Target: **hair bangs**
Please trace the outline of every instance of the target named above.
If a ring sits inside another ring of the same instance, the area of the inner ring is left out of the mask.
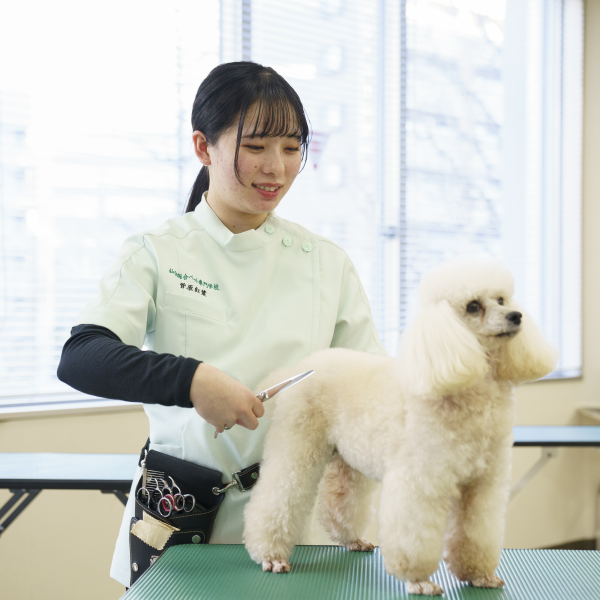
[[[279,93],[266,98],[262,97],[258,100],[253,124],[249,129],[250,133],[250,137],[291,137],[302,141],[302,127],[298,120],[298,116],[286,97],[282,97]]]
[[[234,167],[236,175],[239,180],[238,165],[239,148],[243,136],[256,137],[289,137],[296,138],[301,144],[302,165],[300,171],[305,167],[310,139],[310,129],[308,120],[299,97],[289,83],[269,67],[264,67],[265,71],[261,74],[255,94],[247,96],[239,114],[239,119]],[[256,107],[250,124],[246,123],[248,114],[252,107]]]

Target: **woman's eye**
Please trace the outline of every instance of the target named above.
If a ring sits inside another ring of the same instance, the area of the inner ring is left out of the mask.
[[[467,306],[467,312],[472,313],[478,312],[480,308],[480,304],[476,301],[471,301]]]
[[[300,151],[300,147],[289,147],[285,149],[292,152],[298,152]]]
[[[264,148],[261,146],[245,145],[246,148],[253,150],[261,150]]]
[[[501,296],[499,299],[498,297],[498,301],[499,305],[504,305],[504,300]]]

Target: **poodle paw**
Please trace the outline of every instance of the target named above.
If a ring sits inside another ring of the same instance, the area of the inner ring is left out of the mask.
[[[262,561],[262,568],[264,572],[282,573],[289,572],[291,568],[290,563],[285,560],[276,560],[268,561]]]
[[[503,581],[498,577],[494,575],[489,576],[484,576],[474,579],[470,582],[474,587],[483,588],[499,588],[505,585]]]
[[[406,588],[408,593],[411,594],[434,596],[442,595],[444,593],[442,588],[435,583],[428,580],[423,581],[415,582],[406,582]]]
[[[360,538],[352,542],[346,544],[346,548],[351,551],[357,551],[366,552],[373,551],[375,547],[372,543],[362,538]]]

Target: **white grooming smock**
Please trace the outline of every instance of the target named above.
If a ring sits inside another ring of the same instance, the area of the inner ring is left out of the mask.
[[[353,265],[343,248],[271,213],[258,229],[235,234],[225,227],[204,199],[193,212],[169,220],[158,228],[131,236],[123,245],[114,263],[101,280],[99,295],[82,310],[75,324],[96,324],[110,329],[125,343],[157,352],[196,358],[218,368],[255,391],[259,382],[278,367],[291,367],[316,349],[342,347],[379,354],[386,354],[372,320],[369,304]],[[151,449],[221,471],[225,482],[231,481],[231,474],[260,461],[269,417],[262,417],[255,432],[237,425],[214,440],[214,427],[202,419],[194,409],[148,404],[143,406],[149,420]],[[243,507],[251,496],[234,488],[226,493],[215,522],[210,543],[242,543]],[[112,562],[111,576],[125,586],[130,586],[129,523],[134,514],[134,493],[130,493]],[[133,483],[133,491],[142,471],[138,467]]]

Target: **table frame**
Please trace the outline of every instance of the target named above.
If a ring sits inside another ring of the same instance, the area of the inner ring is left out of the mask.
[[[44,489],[98,490],[105,494],[114,494],[121,503],[126,506],[132,479],[46,479],[32,477],[28,478],[10,478],[0,479],[0,489],[8,489],[13,494],[0,509],[0,536],[38,495]],[[514,431],[515,438],[514,447],[526,447],[535,446],[541,448],[541,457],[513,486],[510,493],[510,501],[558,454],[558,447],[596,447],[600,449],[600,426],[515,426]],[[105,456],[93,454],[89,456]],[[132,458],[138,456],[131,454]]]
[[[113,494],[125,506],[133,479],[62,479],[58,478],[48,479],[29,477],[27,478],[0,478],[0,489],[8,489],[12,495],[0,509],[0,536],[44,489],[75,490],[97,490],[104,494]],[[90,454],[91,457],[103,455]],[[131,454],[132,459],[138,456]]]
[[[515,436],[514,447],[541,447],[541,457],[511,488],[509,502],[527,485],[552,459],[558,457],[558,447],[594,447],[600,449],[600,426],[515,426],[513,430]]]

